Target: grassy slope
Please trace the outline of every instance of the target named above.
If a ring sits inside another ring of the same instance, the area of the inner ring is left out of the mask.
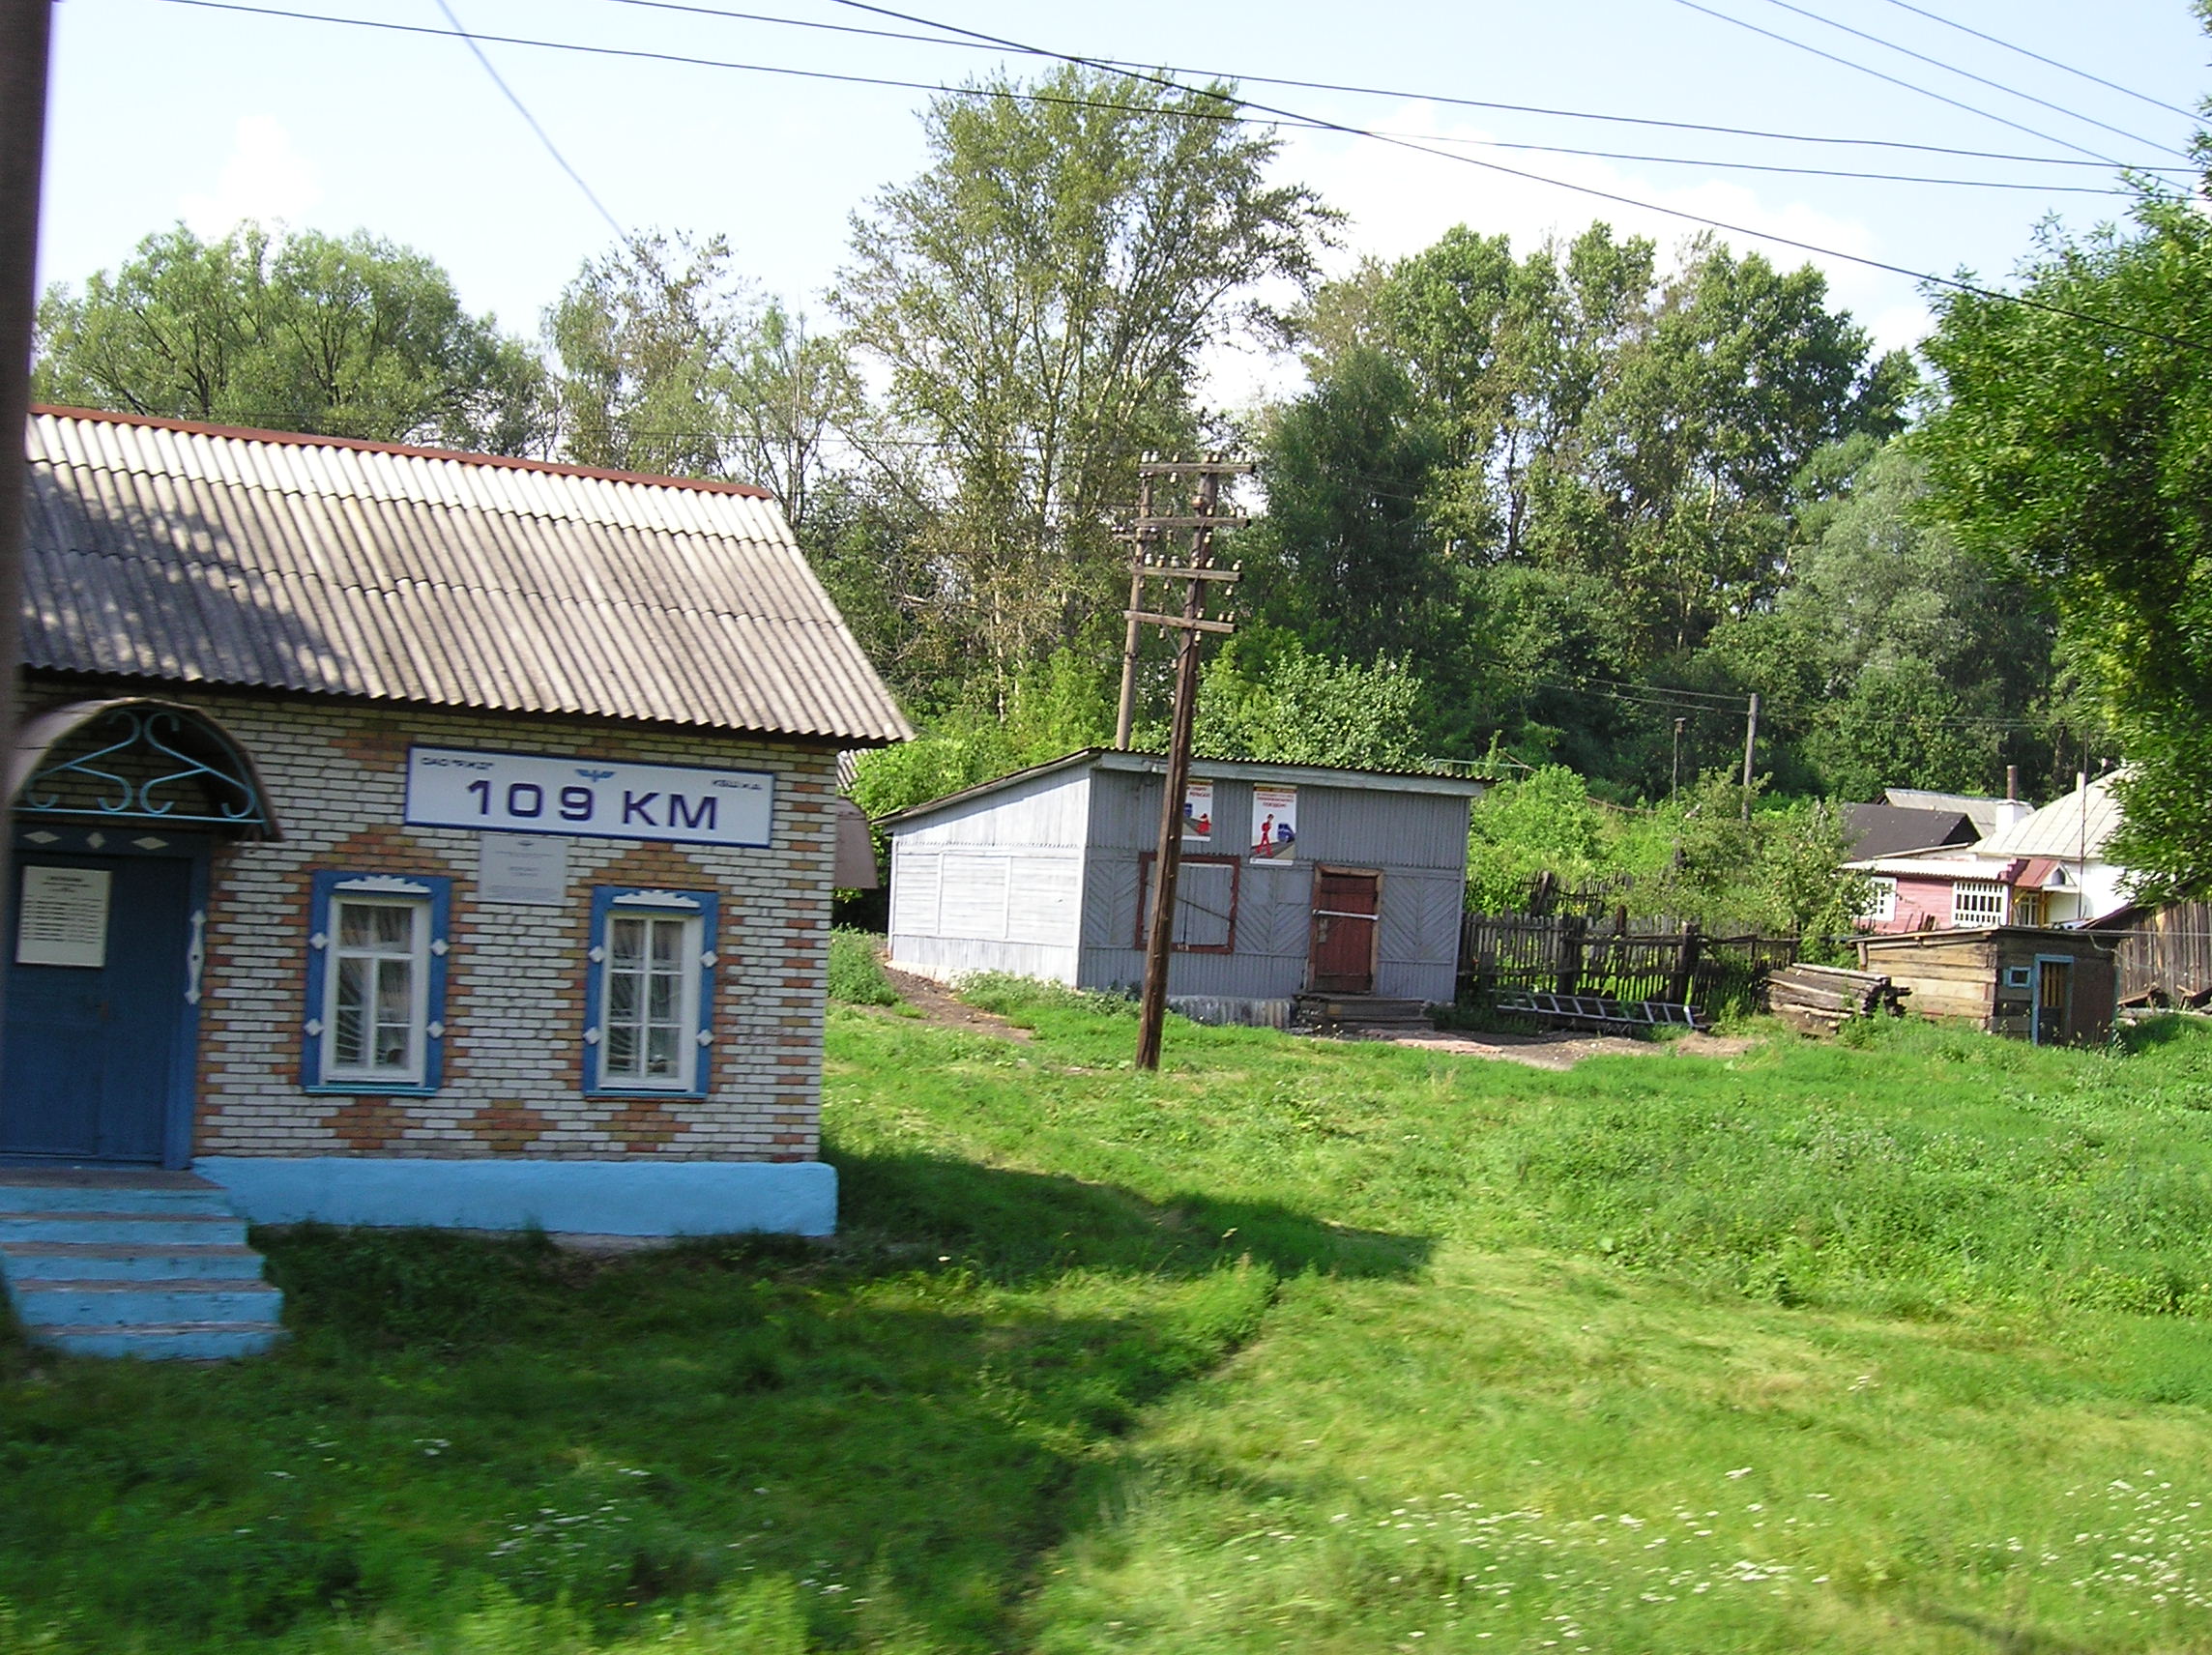
[[[2124,1061],[1908,1028],[1861,1051],[1781,1042],[1726,1064],[1673,1056],[1592,1062],[1569,1074],[1177,1025],[1167,1073],[1131,1075],[1127,1018],[1062,1000],[1002,1002],[1040,1033],[1027,1048],[859,1010],[833,1013],[826,1128],[844,1179],[848,1233],[834,1252],[705,1246],[609,1263],[447,1238],[294,1235],[274,1252],[300,1323],[289,1354],[233,1371],[141,1370],[9,1355],[0,1396],[1,1652],[54,1636],[65,1649],[796,1650],[802,1640],[890,1650],[1656,1649],[2212,1649],[2212,1041],[2176,1030]]]

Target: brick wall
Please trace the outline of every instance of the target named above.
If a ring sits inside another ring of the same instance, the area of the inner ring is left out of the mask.
[[[834,754],[713,735],[618,729],[580,718],[524,718],[319,703],[306,698],[206,696],[159,692],[202,708],[253,756],[283,834],[281,842],[224,845],[212,867],[201,1014],[195,1154],[492,1156],[797,1160],[816,1157],[827,946],[834,840]],[[482,903],[477,894],[478,833],[403,826],[405,754],[411,743],[773,771],[776,776],[772,846],[755,850],[574,837],[568,844],[569,901],[562,908]],[[443,1087],[431,1096],[329,1095],[300,1087],[311,875],[322,869],[451,877],[452,886]],[[710,1095],[701,1098],[584,1095],[580,1063],[591,896],[601,884],[712,889],[720,892]]]

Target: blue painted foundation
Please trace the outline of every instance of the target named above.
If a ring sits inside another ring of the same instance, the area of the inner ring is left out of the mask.
[[[554,1234],[645,1236],[759,1233],[826,1235],[835,1232],[836,1171],[823,1162],[581,1161],[333,1156],[329,1157],[206,1157],[194,1161],[192,1171],[223,1187],[240,1212],[258,1225],[315,1221],[347,1226],[456,1228],[500,1231],[537,1228]]]

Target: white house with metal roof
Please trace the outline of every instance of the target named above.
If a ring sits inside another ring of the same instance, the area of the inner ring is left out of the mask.
[[[2017,807],[1994,821],[1993,830],[1970,846],[1947,846],[1856,859],[1845,865],[1873,881],[1876,901],[1864,928],[1884,933],[2005,925],[2045,926],[2074,925],[2099,920],[2126,906],[2129,870],[2107,856],[2109,842],[2122,821],[2112,788],[2121,771],[2097,779],[2080,778],[2074,791],[2035,810]]]
[[[1482,782],[1442,775],[1200,758],[1185,801],[1169,994],[1179,1002],[1212,1002],[1208,1014],[1273,1021],[1302,991],[1449,1003],[1454,993],[1470,804]],[[889,955],[894,966],[942,978],[993,970],[1095,989],[1128,988],[1142,981],[1145,911],[1158,832],[1165,761],[1152,755],[1091,749],[900,812],[884,821],[891,845]]]
[[[115,1176],[190,1169],[251,1218],[620,1233],[830,1229],[835,1179],[817,1158],[821,1039],[836,817],[835,754],[911,733],[762,490],[500,458],[71,410],[34,414],[22,642],[27,722],[9,775],[15,812],[0,1164]]]

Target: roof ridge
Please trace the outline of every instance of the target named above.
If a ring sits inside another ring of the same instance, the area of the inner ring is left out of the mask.
[[[440,449],[335,436],[227,425],[139,414],[36,403],[28,410],[32,416],[142,426],[216,438],[285,446],[319,446],[601,480],[773,500],[772,492],[757,485],[709,479],[684,479],[465,450]]]

